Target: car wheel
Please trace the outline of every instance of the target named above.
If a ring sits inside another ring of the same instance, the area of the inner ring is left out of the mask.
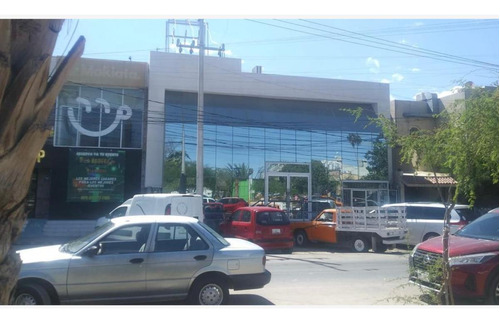
[[[488,288],[487,295],[486,303],[489,305],[499,305],[499,280],[498,273],[495,278],[491,281],[491,283]]]
[[[295,232],[294,236],[295,244],[300,247],[304,246],[307,244],[308,240],[306,233],[302,230],[298,230],[300,231]]]
[[[357,237],[352,240],[352,247],[353,251],[360,252],[366,252],[368,249],[368,245],[365,239],[360,237]]]
[[[208,277],[197,281],[196,280],[190,292],[189,299],[190,303],[196,305],[227,305],[229,297],[229,293],[228,288],[226,282],[222,279],[214,277]]]
[[[431,232],[432,233],[428,233],[424,236],[423,241],[425,241],[432,238],[440,236],[439,234]]]
[[[19,286],[15,292],[13,299],[13,305],[50,305],[51,301],[50,297],[45,288],[44,288],[38,284],[33,283],[28,285],[29,284]]]

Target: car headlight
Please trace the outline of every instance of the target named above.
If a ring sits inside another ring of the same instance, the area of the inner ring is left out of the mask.
[[[409,261],[409,266],[412,267],[413,267],[413,258],[418,246],[415,246],[411,252],[408,259]]]
[[[452,266],[463,265],[476,264],[480,264],[485,262],[496,256],[496,254],[494,253],[481,253],[483,254],[479,254],[467,255],[463,256],[451,257],[449,260],[449,265]]]
[[[412,250],[410,254],[410,256],[412,259],[417,250],[419,245],[416,245]]]

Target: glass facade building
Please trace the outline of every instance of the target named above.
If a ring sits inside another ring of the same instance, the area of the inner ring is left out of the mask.
[[[231,193],[235,191],[224,192],[224,180],[219,174],[224,171],[238,169],[246,172],[240,180],[262,180],[266,162],[301,163],[321,162],[328,172],[328,176],[337,183],[347,179],[355,180],[362,179],[368,174],[365,154],[373,149],[373,144],[381,131],[369,122],[369,117],[377,116],[370,104],[291,100],[256,97],[206,94],[204,98],[204,146],[205,188],[211,190],[214,195]],[[187,161],[195,162],[196,158],[197,120],[197,93],[173,91],[165,91],[165,158],[178,155],[182,148],[182,138],[184,138]],[[164,171],[164,189],[175,189],[176,176],[166,167]],[[248,195],[250,200],[255,200],[260,189],[255,189],[253,193]],[[350,111],[359,109],[363,112],[357,119]],[[329,191],[335,193],[340,187],[331,187]],[[313,194],[318,192],[313,179]]]

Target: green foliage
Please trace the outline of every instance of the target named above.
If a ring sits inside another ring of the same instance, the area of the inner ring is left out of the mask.
[[[364,154],[368,164],[366,167],[369,173],[363,178],[366,180],[387,180],[388,174],[388,162],[387,143],[383,140],[383,136],[379,135],[373,144],[373,149]]]
[[[348,140],[351,144],[353,148],[358,147],[362,142],[362,141],[361,137],[357,134],[353,133],[349,133],[347,137]]]
[[[398,134],[397,127],[395,123],[381,115],[376,118],[370,118],[370,124],[374,124],[380,128],[388,145],[393,148],[400,148],[401,162],[414,164],[414,168],[434,172],[445,172],[451,174],[458,183],[455,192],[454,201],[460,195],[464,195],[472,206],[476,199],[476,191],[486,183],[498,184],[499,174],[499,89],[497,84],[495,89],[487,88],[465,88],[466,98],[455,103],[454,109],[446,110],[437,116],[439,124],[434,130],[423,130],[404,135]],[[355,116],[359,115],[359,110],[349,110]]]
[[[470,96],[456,104],[465,105],[467,109],[448,115],[448,121],[449,127],[444,128],[450,137],[449,144],[445,152],[447,156],[446,165],[450,168],[453,175],[459,183],[460,192],[467,196],[471,203],[475,202],[477,188],[487,181],[498,185],[499,173],[499,104],[498,95],[499,91],[498,86],[493,91],[486,89],[470,89]]]

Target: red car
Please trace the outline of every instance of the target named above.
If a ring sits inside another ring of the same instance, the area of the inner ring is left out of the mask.
[[[499,304],[499,217],[498,208],[487,213],[470,223],[449,237],[449,252],[451,272],[451,285],[455,298],[472,298],[484,300],[486,304]],[[422,286],[435,290],[439,290],[441,285],[439,274],[433,274],[431,268],[441,260],[443,251],[442,237],[436,237],[421,243],[415,247],[410,256],[410,281]]]
[[[237,197],[225,197],[221,199],[218,202],[223,204],[225,214],[226,213],[232,213],[241,207],[245,207],[249,205],[248,204],[244,199]]]
[[[234,212],[225,222],[221,224],[220,229],[222,235],[232,237],[248,240],[260,246],[267,251],[279,249],[285,252],[289,253],[293,252],[293,247],[294,243],[289,218],[285,212],[271,207],[243,207]]]

